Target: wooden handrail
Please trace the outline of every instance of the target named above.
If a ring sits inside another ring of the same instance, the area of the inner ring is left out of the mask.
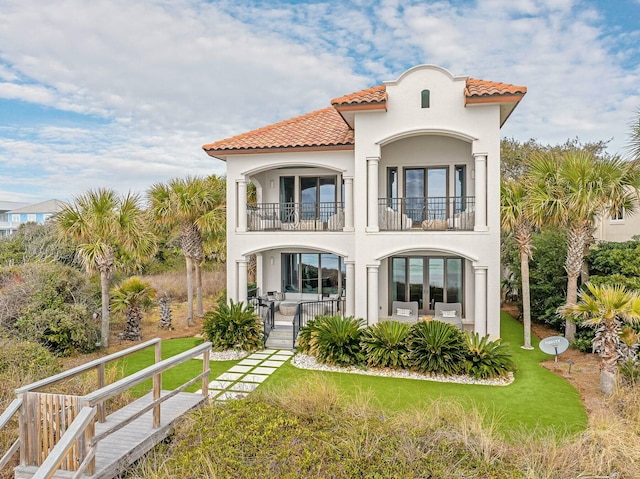
[[[32,477],[32,479],[48,479],[52,477],[67,453],[73,446],[78,439],[84,435],[87,428],[91,423],[98,412],[95,407],[88,407],[84,406],[80,411],[65,433],[64,433],[59,442],[55,445],[41,465]],[[83,461],[83,470],[76,473],[76,476],[82,473],[86,465],[87,461]]]
[[[17,398],[12,401],[4,412],[0,416],[0,429],[2,429],[20,409],[24,401],[20,398]],[[10,447],[0,459],[0,470],[9,462],[11,458],[18,450],[20,446],[20,439],[18,438]]]
[[[68,370],[55,375],[16,389],[15,393],[19,395],[27,392],[37,390],[75,376],[115,360],[155,345],[161,342],[161,338],[156,338],[115,353]]]
[[[155,374],[162,372],[176,365],[183,363],[204,352],[210,349],[213,344],[209,342],[204,343],[189,350],[161,361],[133,374],[86,395],[82,398],[87,405],[93,406],[119,394],[134,386],[143,382],[148,379],[152,378]]]

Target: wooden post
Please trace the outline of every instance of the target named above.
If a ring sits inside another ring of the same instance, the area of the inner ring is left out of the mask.
[[[153,399],[154,401],[160,398],[161,393],[162,381],[162,373],[158,373],[153,375]],[[153,410],[153,428],[160,428],[161,416],[160,404],[157,404]],[[155,363],[159,363],[162,359],[161,354],[161,343],[159,342],[155,344]]]
[[[97,446],[93,444],[93,439],[95,435],[95,420],[94,418],[86,428],[82,437],[83,442],[82,446],[82,456],[79,462],[80,463],[90,454],[92,455],[91,459],[87,465],[85,472],[86,475],[90,476],[94,474],[96,469],[95,460],[95,449]],[[83,406],[90,406],[87,402],[83,400]],[[100,412],[100,406],[98,406],[97,411],[98,415]],[[104,402],[100,404],[104,406]]]
[[[29,436],[27,402],[26,394],[18,394],[17,397],[23,400],[18,416],[19,426],[19,434],[20,446],[19,450],[20,456],[20,466],[27,466],[29,451]]]
[[[97,375],[97,388],[100,389],[105,386],[105,363],[101,363],[96,367]],[[104,423],[106,419],[105,406],[105,402],[103,401],[97,405],[97,413],[99,423]]]
[[[202,379],[202,395],[207,398],[208,394],[209,372],[210,353],[210,349],[206,349],[203,354],[203,373],[205,373]]]

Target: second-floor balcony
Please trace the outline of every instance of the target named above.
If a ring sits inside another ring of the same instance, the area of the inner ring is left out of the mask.
[[[287,202],[283,203],[260,203],[247,206],[247,231],[343,231],[345,224],[345,211],[342,203],[332,202],[298,203]]]
[[[378,222],[380,231],[398,231],[407,230],[444,231],[450,230],[467,231],[474,231],[475,215],[475,197],[466,196],[462,197],[429,197],[399,198],[378,198]]]

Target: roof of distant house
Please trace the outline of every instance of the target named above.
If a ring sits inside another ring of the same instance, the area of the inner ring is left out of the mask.
[[[43,202],[32,204],[14,209],[10,210],[9,213],[19,214],[23,213],[27,214],[44,213],[55,213],[61,210],[65,203],[61,201],[56,199],[52,199]]]
[[[348,112],[377,109],[385,109],[388,97],[385,84],[383,84],[336,98],[331,101],[332,106],[209,144],[202,147],[211,156],[225,156],[235,154],[258,153],[274,150],[292,150],[303,149],[307,151],[314,149],[324,150],[353,149],[354,141],[354,131],[341,114]],[[466,104],[487,103],[508,103],[517,104],[527,91],[526,87],[503,83],[467,78],[464,91]],[[510,108],[505,114],[501,114],[502,124],[513,108]]]

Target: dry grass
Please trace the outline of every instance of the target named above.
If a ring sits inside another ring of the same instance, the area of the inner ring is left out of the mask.
[[[181,302],[187,300],[186,277],[186,272],[182,271],[175,271],[154,275],[144,276],[143,279],[149,282],[156,291],[157,297],[159,297],[166,293],[172,301]],[[202,271],[203,295],[205,296],[214,297],[218,295],[226,285],[226,275],[223,269],[224,265],[219,267],[214,271]]]
[[[552,430],[542,434],[521,435],[518,446],[513,447],[512,454],[523,454],[526,450],[527,459],[522,466],[530,478],[559,478],[598,476],[625,479],[640,478],[640,395],[637,389],[624,389],[618,391],[616,395],[602,402],[602,405],[591,413],[588,428],[581,434],[569,440],[559,440]]]

